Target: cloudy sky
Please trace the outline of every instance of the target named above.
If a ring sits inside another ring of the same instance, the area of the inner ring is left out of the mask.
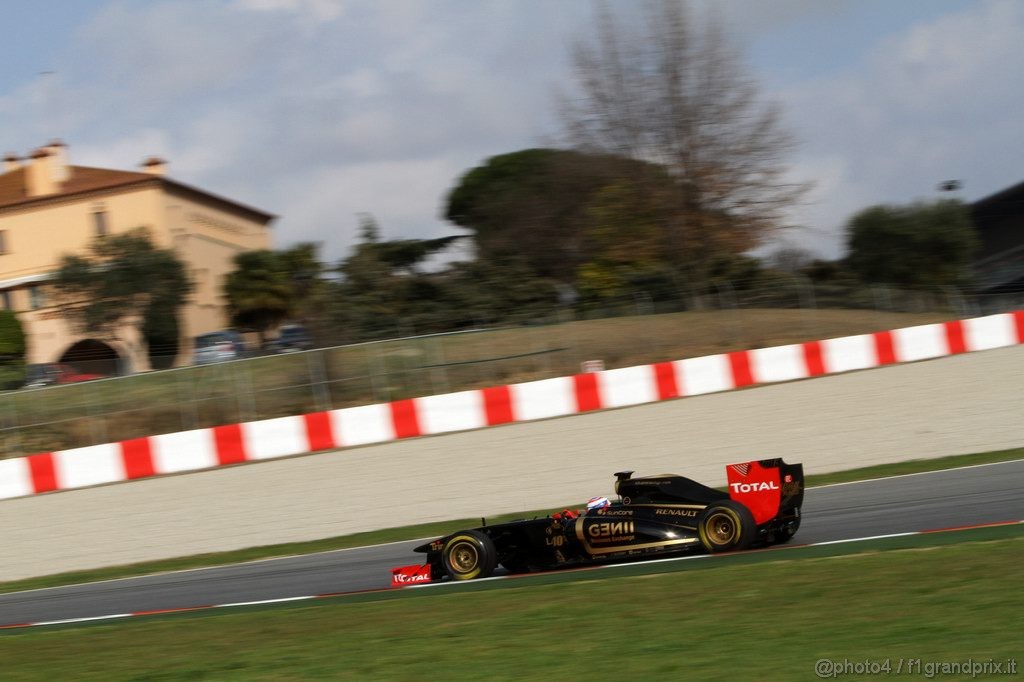
[[[463,172],[490,156],[552,141],[559,131],[554,93],[569,83],[568,44],[593,30],[591,0],[5,0],[0,6],[0,65],[0,151],[25,152],[56,136],[69,143],[72,163],[129,169],[153,153],[169,159],[171,176],[278,214],[277,246],[308,240],[321,241],[330,260],[342,256],[354,239],[359,211],[374,214],[387,237],[423,237],[454,233],[439,216],[445,195]],[[962,198],[972,200],[1024,180],[1024,1],[995,0],[694,0],[697,12],[717,4],[767,97],[778,101],[800,146],[791,159],[793,178],[815,182],[815,188],[793,219],[804,227],[790,232],[787,240],[831,257],[842,253],[841,226],[853,211],[873,203],[934,197],[939,180],[963,179]],[[634,0],[610,0],[618,12],[636,11]]]

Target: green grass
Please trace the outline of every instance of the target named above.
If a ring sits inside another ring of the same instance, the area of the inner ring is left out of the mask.
[[[277,544],[232,551],[189,556],[179,558],[51,575],[0,584],[0,594],[12,592],[128,577],[154,573],[231,564],[270,558],[311,553],[423,538],[437,537],[465,528],[479,525],[479,518],[466,518],[447,521],[392,528],[306,542]],[[1024,458],[1024,448],[1009,450],[926,459],[854,469],[827,474],[807,476],[806,482],[809,487],[912,473],[931,471]],[[556,509],[545,508],[486,517],[492,523],[547,514]],[[566,503],[562,508],[579,508],[583,503]]]
[[[371,603],[336,601],[236,611],[217,611],[65,629],[19,631],[0,638],[0,662],[4,680],[61,679],[149,680],[427,679],[466,680],[621,678],[652,680],[813,679],[817,659],[853,661],[918,658],[924,663],[1005,660],[1020,653],[1019,616],[1024,603],[1019,587],[1019,566],[1024,554],[1024,537],[1019,526],[996,533],[991,529],[916,537],[913,548],[866,551],[855,554],[807,557],[808,548],[681,563],[714,565],[713,570],[671,570],[659,563],[660,574],[622,575],[615,569],[572,574],[572,582],[543,584],[536,578],[480,584],[516,589],[399,591],[390,601]]]

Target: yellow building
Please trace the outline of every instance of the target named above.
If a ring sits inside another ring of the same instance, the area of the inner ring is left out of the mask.
[[[173,248],[187,266],[195,288],[180,314],[181,343],[178,364],[188,364],[194,336],[223,329],[227,324],[221,287],[225,275],[233,269],[232,258],[241,251],[270,248],[271,214],[167,178],[165,161],[154,157],[144,161],[140,173],[69,165],[67,147],[57,140],[24,158],[7,153],[0,179],[0,307],[16,311],[28,337],[28,363],[72,362],[86,354],[108,357],[130,371],[148,370],[147,352],[135,329],[128,324],[112,338],[88,339],[76,336],[53,303],[48,290],[63,255],[85,252],[93,239],[145,227],[158,247]]]

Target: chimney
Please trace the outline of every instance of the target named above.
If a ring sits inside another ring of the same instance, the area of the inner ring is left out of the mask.
[[[21,159],[17,154],[9,152],[4,157],[4,173],[11,172],[21,169]]]
[[[70,178],[70,169],[68,164],[67,145],[58,139],[54,139],[47,145],[43,148],[50,154],[49,160],[51,174],[54,182],[58,184],[58,188]]]
[[[141,166],[144,172],[157,176],[166,176],[167,161],[159,157],[151,156],[144,161]]]
[[[60,190],[54,179],[51,167],[51,152],[44,148],[40,148],[31,153],[29,163],[27,167],[26,180],[27,196],[36,197],[54,194]]]

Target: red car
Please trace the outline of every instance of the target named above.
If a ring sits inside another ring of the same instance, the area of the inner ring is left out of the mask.
[[[94,373],[84,373],[79,371],[71,365],[63,363],[48,363],[50,364],[33,365],[29,367],[28,375],[25,388],[33,388],[54,385],[59,385],[76,383],[98,379],[106,378],[105,375]]]

